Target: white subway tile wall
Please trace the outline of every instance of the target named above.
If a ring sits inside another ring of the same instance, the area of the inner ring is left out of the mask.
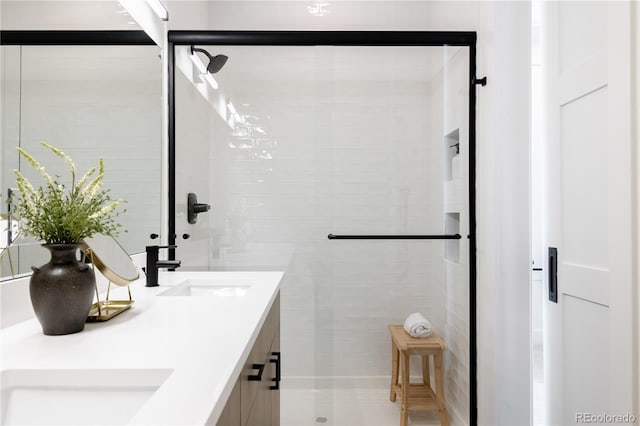
[[[469,311],[470,307],[469,292],[469,246],[467,236],[469,232],[468,187],[468,138],[469,130],[467,117],[469,112],[468,89],[469,71],[468,66],[469,58],[467,49],[448,48],[444,50],[444,66],[440,75],[433,79],[433,83],[441,82],[444,108],[442,116],[443,128],[440,137],[444,144],[444,148],[455,152],[451,146],[455,141],[459,142],[459,160],[460,168],[456,179],[452,174],[444,186],[444,219],[446,233],[457,232],[464,237],[458,241],[447,241],[445,253],[446,275],[446,317],[444,331],[444,337],[448,347],[445,353],[445,389],[448,408],[454,412],[454,418],[469,419],[470,412],[469,369]],[[452,162],[449,157],[445,157],[446,167],[452,167]],[[434,96],[433,102],[438,103]]]

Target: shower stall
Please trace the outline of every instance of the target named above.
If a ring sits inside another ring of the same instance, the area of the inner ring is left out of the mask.
[[[445,398],[451,424],[475,424],[475,213],[474,208],[475,128],[475,33],[381,32],[169,32],[170,136],[169,244],[178,245],[171,255],[182,261],[182,270],[285,270],[281,285],[282,425],[390,425],[398,423],[399,407],[388,400],[392,358],[387,324],[400,323],[412,312],[424,313],[447,344],[445,355]],[[411,424],[439,424],[437,413],[413,416]],[[417,362],[410,374],[420,376]],[[197,200],[198,214],[188,207]],[[216,75],[206,71],[212,64]]]

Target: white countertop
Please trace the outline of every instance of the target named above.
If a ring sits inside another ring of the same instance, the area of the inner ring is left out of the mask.
[[[87,323],[83,332],[62,336],[44,336],[36,319],[25,321],[4,329],[0,333],[1,359],[0,370],[30,369],[173,369],[172,373],[128,423],[134,425],[201,425],[209,420],[215,422],[222,410],[277,293],[283,272],[160,272],[159,287],[148,288],[144,286],[144,278],[133,283],[131,289],[135,303],[132,308],[107,322]],[[187,279],[222,279],[251,281],[252,285],[245,295],[225,297],[155,296]],[[111,299],[123,299],[122,287],[117,294],[112,291]]]

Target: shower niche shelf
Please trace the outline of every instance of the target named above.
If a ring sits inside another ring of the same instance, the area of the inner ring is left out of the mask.
[[[445,251],[444,256],[446,260],[456,263],[459,263],[460,259],[460,240],[445,240],[445,245],[444,243]],[[454,212],[447,212],[444,217],[445,223],[445,234],[460,234],[460,213]]]
[[[466,162],[463,163],[464,148],[460,142],[465,139],[464,129],[456,128],[443,136],[443,175],[444,212],[458,212],[463,211],[466,200],[466,187],[463,177],[467,175],[466,171],[462,169]]]
[[[445,165],[444,169],[445,175],[445,181],[454,181],[459,179],[460,175],[460,130],[457,128],[444,136],[443,140],[445,156]]]

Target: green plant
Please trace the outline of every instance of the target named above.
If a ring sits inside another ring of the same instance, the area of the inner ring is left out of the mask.
[[[59,176],[51,177],[35,158],[21,148],[17,148],[21,156],[42,175],[45,184],[36,189],[19,170],[14,170],[16,182],[20,197],[12,201],[13,209],[21,222],[21,231],[26,235],[30,235],[51,244],[80,243],[86,238],[98,233],[112,236],[116,236],[121,225],[114,220],[121,213],[116,208],[124,201],[120,199],[112,201],[109,195],[109,191],[102,188],[104,173],[103,158],[99,159],[98,167],[90,168],[76,184],[76,167],[72,159],[61,150],[41,141],[41,145],[66,162],[71,172],[71,184],[69,188],[61,182]]]

